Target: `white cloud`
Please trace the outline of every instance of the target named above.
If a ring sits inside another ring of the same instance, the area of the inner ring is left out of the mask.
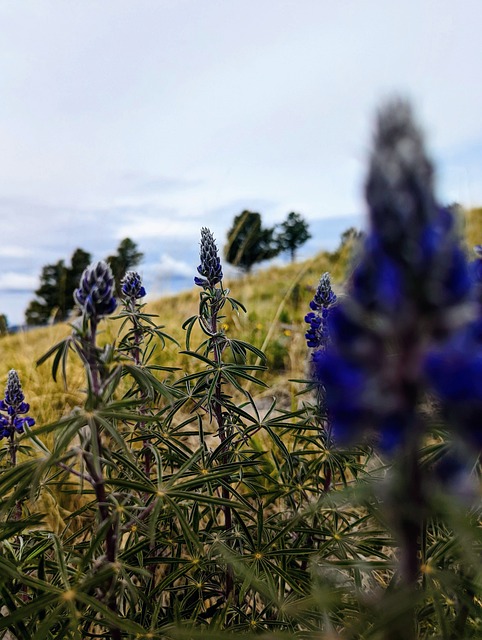
[[[0,257],[11,258],[24,258],[28,256],[32,255],[32,249],[25,246],[5,245],[0,246]]]
[[[158,264],[155,268],[155,273],[160,277],[168,277],[177,276],[189,278],[194,277],[192,265],[184,261],[174,258],[167,254],[162,254]]]
[[[128,220],[120,224],[116,231],[116,237],[120,239],[127,237],[138,239],[147,238],[151,239],[156,237],[164,239],[175,238],[182,238],[183,240],[190,237],[195,238],[199,235],[199,228],[194,225],[192,220],[180,219],[166,219],[165,214],[162,218],[154,219],[152,218]]]
[[[13,291],[21,290],[30,292],[38,286],[38,278],[35,276],[13,272],[5,272],[0,274],[0,290]]]

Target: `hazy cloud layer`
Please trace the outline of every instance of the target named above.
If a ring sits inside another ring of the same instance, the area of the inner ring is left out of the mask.
[[[84,0],[78,3],[26,0],[21,3],[0,2],[0,142],[0,220],[2,231],[0,258],[1,311],[18,323],[43,265],[66,259],[80,246],[99,259],[112,253],[122,238],[129,235],[147,255],[142,268],[155,291],[179,286],[190,267],[195,270],[200,226],[211,227],[221,246],[234,216],[247,207],[261,212],[268,225],[283,220],[289,211],[300,211],[320,232],[307,246],[311,250],[335,244],[335,225],[328,220],[320,228],[317,221],[356,214],[364,210],[362,188],[374,111],[383,99],[395,93],[412,98],[438,166],[439,198],[474,205],[482,203],[482,92],[480,82],[482,4],[477,0],[407,0],[402,3],[348,0],[342,3],[281,0],[182,1],[159,0]]]

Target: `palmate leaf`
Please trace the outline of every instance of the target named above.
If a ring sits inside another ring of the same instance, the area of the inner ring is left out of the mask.
[[[52,377],[54,381],[57,381],[57,375],[60,364],[62,364],[62,378],[66,389],[67,387],[67,376],[66,374],[68,355],[71,348],[73,349],[73,345],[75,338],[71,335],[55,345],[51,348],[42,356],[37,360],[36,364],[38,367],[54,355],[54,359],[52,365]]]
[[[38,485],[34,484],[34,479],[38,466],[38,461],[34,460],[28,460],[20,463],[16,466],[1,472],[0,477],[0,481],[1,511],[7,514],[20,501],[28,495],[30,491],[35,489]]]
[[[110,454],[112,459],[122,468],[125,473],[130,472],[131,478],[136,478],[139,483],[146,483],[141,486],[151,486],[151,479],[145,474],[143,468],[138,464],[137,460],[133,459],[131,455],[125,456],[121,453],[117,451],[111,451]]]
[[[50,557],[49,553],[52,546],[52,542],[49,533],[48,537],[42,536],[37,544],[32,539],[35,534],[30,531],[29,536],[28,545],[26,545],[20,558],[22,565],[22,570],[26,573],[34,572],[34,573],[39,580],[45,581],[46,558]],[[33,543],[32,547],[29,546]]]
[[[253,345],[245,341],[237,339],[229,339],[228,344],[234,353],[238,353],[239,355],[246,354],[246,352],[251,352],[259,358],[259,361],[263,363],[263,366],[266,362],[266,355],[259,349]],[[264,366],[256,367],[257,370],[264,370],[267,368]]]
[[[108,484],[113,487],[117,487],[125,489],[129,489],[134,492],[142,494],[143,493],[154,495],[158,492],[158,488],[151,483],[142,483],[127,479],[119,477],[114,477],[107,480]]]
[[[194,327],[198,319],[198,316],[191,316],[190,318],[185,321],[182,325],[182,329],[187,331],[186,332],[186,348],[189,352],[190,348],[190,345],[191,335]]]
[[[90,609],[94,615],[99,614],[100,618],[91,614],[93,623],[97,625],[100,621],[103,626],[119,628],[122,632],[133,635],[134,637],[138,634],[142,637],[147,631],[135,622],[119,615],[112,610],[99,600],[79,590],[75,595],[75,600],[85,605]],[[87,619],[89,619],[89,614],[84,614]]]
[[[45,514],[40,513],[37,513],[24,517],[20,521],[8,520],[0,522],[0,542],[4,540],[10,539],[24,531],[33,529],[39,526],[43,521],[45,517]],[[27,558],[26,562],[33,558]]]
[[[79,618],[81,614],[76,608],[74,603],[67,603],[67,607],[63,602],[49,612],[49,614],[39,625],[34,627],[34,634],[35,640],[51,640],[54,632],[57,637],[64,637],[69,631],[69,637],[73,640],[83,640],[79,626]]]
[[[142,393],[146,394],[149,399],[153,399],[160,395],[170,402],[178,395],[178,392],[173,388],[161,382],[145,367],[137,365],[123,364],[123,375],[129,375],[134,379]]]
[[[58,595],[63,592],[58,588],[47,581],[41,580],[25,573],[18,568],[14,563],[9,561],[5,558],[0,556],[0,572],[1,580],[3,581],[9,578],[17,580],[27,587],[31,587],[41,593],[46,593],[54,595]]]
[[[218,367],[218,363],[214,360],[213,360],[202,354],[197,351],[187,350],[179,351],[180,355],[187,355],[203,362],[208,366],[209,366],[211,371],[215,371]]]
[[[229,382],[239,391],[245,394],[245,389],[237,379],[238,378],[252,382],[264,388],[268,388],[268,385],[264,382],[259,380],[247,372],[247,370],[260,370],[264,368],[262,367],[247,366],[242,368],[242,365],[225,365],[222,369],[222,376]]]

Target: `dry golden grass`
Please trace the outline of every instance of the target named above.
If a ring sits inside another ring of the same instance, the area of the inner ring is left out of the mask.
[[[470,249],[474,246],[482,243],[482,208],[475,208],[464,212],[464,232],[468,248]]]

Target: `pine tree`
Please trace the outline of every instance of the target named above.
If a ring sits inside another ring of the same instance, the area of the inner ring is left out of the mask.
[[[281,225],[281,231],[279,234],[277,239],[280,245],[282,251],[289,251],[291,262],[294,262],[297,249],[303,245],[312,236],[309,232],[307,223],[300,214],[291,211],[288,215],[286,220]]]
[[[144,254],[138,251],[137,244],[129,238],[125,238],[120,243],[117,249],[117,254],[108,257],[107,261],[113,273],[116,285],[116,294],[120,296],[121,290],[121,282],[126,272],[134,268],[142,261]]]
[[[91,260],[91,255],[82,249],[77,248],[72,255],[70,268],[66,266],[63,260],[59,260],[57,263],[44,266],[40,276],[40,286],[35,292],[36,298],[30,302],[26,312],[26,321],[28,325],[44,325],[50,321],[61,321],[66,319],[75,305],[73,294],[78,284],[83,271],[89,264]]]
[[[232,227],[228,233],[227,244],[224,251],[225,259],[231,264],[249,273],[254,264],[271,258],[279,254],[281,249],[275,238],[275,228],[262,228],[261,214],[246,210],[234,218]]]

